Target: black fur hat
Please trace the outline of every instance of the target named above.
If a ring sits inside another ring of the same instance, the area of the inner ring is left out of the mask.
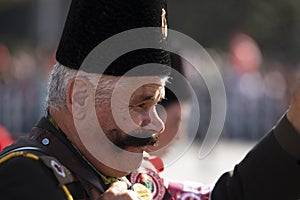
[[[72,0],[71,4],[62,35],[57,51],[56,56],[57,61],[63,65],[75,69],[79,69],[84,60],[91,51],[99,44],[112,36],[122,32],[136,28],[147,27],[161,27],[165,26],[166,18],[164,18],[166,9],[166,0]],[[88,68],[84,71],[98,73],[100,72],[109,75],[120,76],[139,65],[150,63],[156,63],[166,65],[170,65],[170,58],[169,53],[162,49],[146,48],[141,48],[122,55],[112,62],[109,66],[100,66]],[[145,75],[149,74],[158,75],[167,75],[169,71],[168,67],[162,67],[159,70],[147,69]],[[163,35],[160,40],[161,45],[165,45],[165,36],[162,28],[161,34]],[[102,67],[106,70],[98,69]]]

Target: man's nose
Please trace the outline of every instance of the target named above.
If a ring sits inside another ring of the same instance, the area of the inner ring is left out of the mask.
[[[157,132],[158,133],[160,133],[164,131],[165,127],[164,123],[160,117],[158,115],[156,111],[157,110],[153,110],[146,114],[144,116],[143,121],[141,126],[145,129]]]

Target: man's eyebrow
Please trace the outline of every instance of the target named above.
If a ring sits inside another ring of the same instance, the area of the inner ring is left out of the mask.
[[[141,98],[139,98],[143,101],[154,100],[157,98],[153,95],[141,95]]]
[[[149,95],[141,94],[142,95],[138,95],[136,98],[136,100],[144,102],[145,101],[152,101],[156,100],[161,101],[163,99],[162,95],[151,95],[153,94]]]

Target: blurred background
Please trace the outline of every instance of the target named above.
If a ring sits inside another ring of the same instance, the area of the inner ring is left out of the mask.
[[[269,131],[287,109],[290,94],[297,75],[299,66],[300,34],[300,0],[271,1],[263,0],[212,0],[208,1],[200,0],[170,0],[168,9],[169,27],[190,36],[205,48],[216,63],[223,77],[227,96],[227,114],[224,129],[219,142],[211,154],[203,160],[197,159],[197,151],[207,129],[210,118],[210,98],[205,84],[198,80],[191,79],[193,85],[202,89],[196,91],[200,103],[201,119],[197,135],[193,145],[175,165],[169,167],[168,176],[177,179],[200,181],[207,183],[214,182],[223,171],[231,169],[259,139]],[[0,123],[14,139],[29,132],[32,127],[45,112],[44,102],[49,72],[55,63],[55,53],[67,12],[70,0],[0,0]],[[190,162],[190,168],[184,163]]]

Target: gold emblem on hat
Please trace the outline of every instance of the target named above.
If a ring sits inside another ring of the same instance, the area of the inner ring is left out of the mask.
[[[161,25],[162,30],[162,34],[164,39],[166,39],[168,32],[167,21],[166,16],[166,12],[164,8],[162,10],[162,16],[161,14],[162,23],[161,21],[162,27]]]
[[[137,195],[140,200],[152,200],[152,194],[151,192],[147,187],[140,183],[136,183],[132,185],[132,189]]]

